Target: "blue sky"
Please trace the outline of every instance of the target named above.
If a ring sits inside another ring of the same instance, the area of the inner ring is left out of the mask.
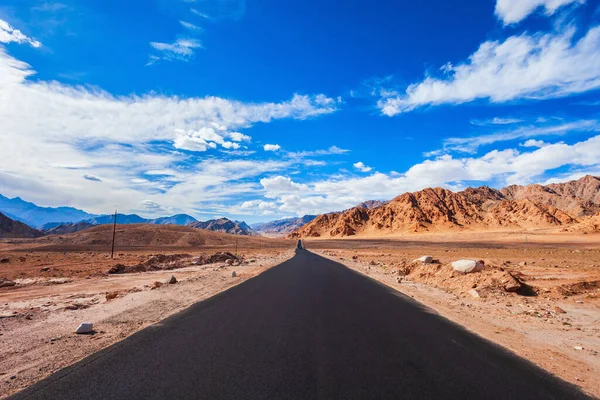
[[[599,0],[327,1],[214,0],[98,1],[71,1],[7,0],[0,7],[0,192],[47,206],[71,205],[97,214],[118,210],[152,216],[186,212],[202,220],[223,215],[251,222],[344,209],[368,199],[390,199],[402,193],[436,185],[456,190],[469,186],[541,183],[569,180],[587,174],[600,175],[600,125],[598,118],[600,75],[600,4]]]

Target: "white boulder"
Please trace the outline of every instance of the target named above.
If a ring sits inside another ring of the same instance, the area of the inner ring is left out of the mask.
[[[457,271],[463,273],[468,273],[477,272],[483,270],[484,266],[484,262],[480,260],[478,261],[472,260],[468,260],[462,259],[464,260],[460,260],[452,262],[452,268]]]
[[[413,260],[413,262],[421,262],[424,264],[429,264],[433,262],[433,257],[431,256],[423,256],[417,259]]]
[[[80,326],[76,329],[75,333],[80,334],[90,333],[93,332],[93,324],[90,322],[84,322],[79,325]]]

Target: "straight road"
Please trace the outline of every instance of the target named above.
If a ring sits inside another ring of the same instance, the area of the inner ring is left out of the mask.
[[[561,381],[526,361],[444,319],[410,298],[336,263],[305,250],[297,250],[296,256],[252,279],[183,311],[63,370],[16,395],[15,399],[346,399],[578,399],[587,397],[573,386]]]

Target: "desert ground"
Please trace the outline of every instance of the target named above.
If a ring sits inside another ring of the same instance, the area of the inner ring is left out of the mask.
[[[593,396],[600,397],[600,276],[600,234],[579,235],[530,231],[526,232],[483,232],[463,234],[406,235],[392,238],[317,240],[305,240],[306,248],[334,260],[408,295],[431,308],[441,315],[537,364],[565,380],[579,386]],[[463,275],[452,270],[450,263],[460,259],[482,260],[486,263],[483,271]],[[522,291],[510,292],[504,288],[515,276],[521,283]],[[412,261],[424,255],[434,256],[434,263],[428,265]]]
[[[110,240],[107,228],[99,227],[69,235],[23,240],[0,241],[0,276],[16,284],[0,288],[0,394],[7,396],[73,363],[195,303],[242,282],[293,256],[295,241],[205,233],[201,237],[186,228],[131,226],[121,229],[114,260],[110,258]],[[447,318],[477,334],[501,345],[596,396],[600,396],[600,262],[600,234],[577,234],[565,232],[532,231],[423,234],[365,239],[305,240],[307,249],[324,255],[413,297]],[[451,271],[450,262],[465,258],[485,261],[484,271],[462,275]],[[80,322],[94,322],[94,333],[78,336],[74,331]],[[434,256],[434,264],[423,264],[412,260],[425,255]],[[518,291],[507,291],[506,286],[516,280],[519,286]],[[172,275],[177,279],[175,284],[166,283]]]
[[[110,258],[110,230],[100,227],[97,231],[31,240],[14,239],[0,241],[0,278],[15,282],[14,286],[0,287],[0,346],[3,350],[0,355],[0,397],[5,397],[75,362],[187,307],[240,283],[293,256],[294,241],[245,238],[207,232],[200,242],[182,243],[180,239],[182,228],[160,228],[163,232],[156,236],[156,228],[151,228],[152,235],[148,236],[146,226],[121,228],[121,244],[117,243],[114,259]],[[73,332],[81,322],[93,322],[93,334],[79,335]],[[112,267],[119,266],[132,267],[139,272],[109,273]],[[172,275],[177,283],[167,284]],[[158,237],[162,244],[150,244]]]

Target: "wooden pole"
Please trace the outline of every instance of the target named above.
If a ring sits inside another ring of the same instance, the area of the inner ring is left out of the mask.
[[[117,211],[118,210],[115,210],[113,228],[112,244],[111,253],[111,259],[113,259],[114,255],[115,240],[116,230]]]

